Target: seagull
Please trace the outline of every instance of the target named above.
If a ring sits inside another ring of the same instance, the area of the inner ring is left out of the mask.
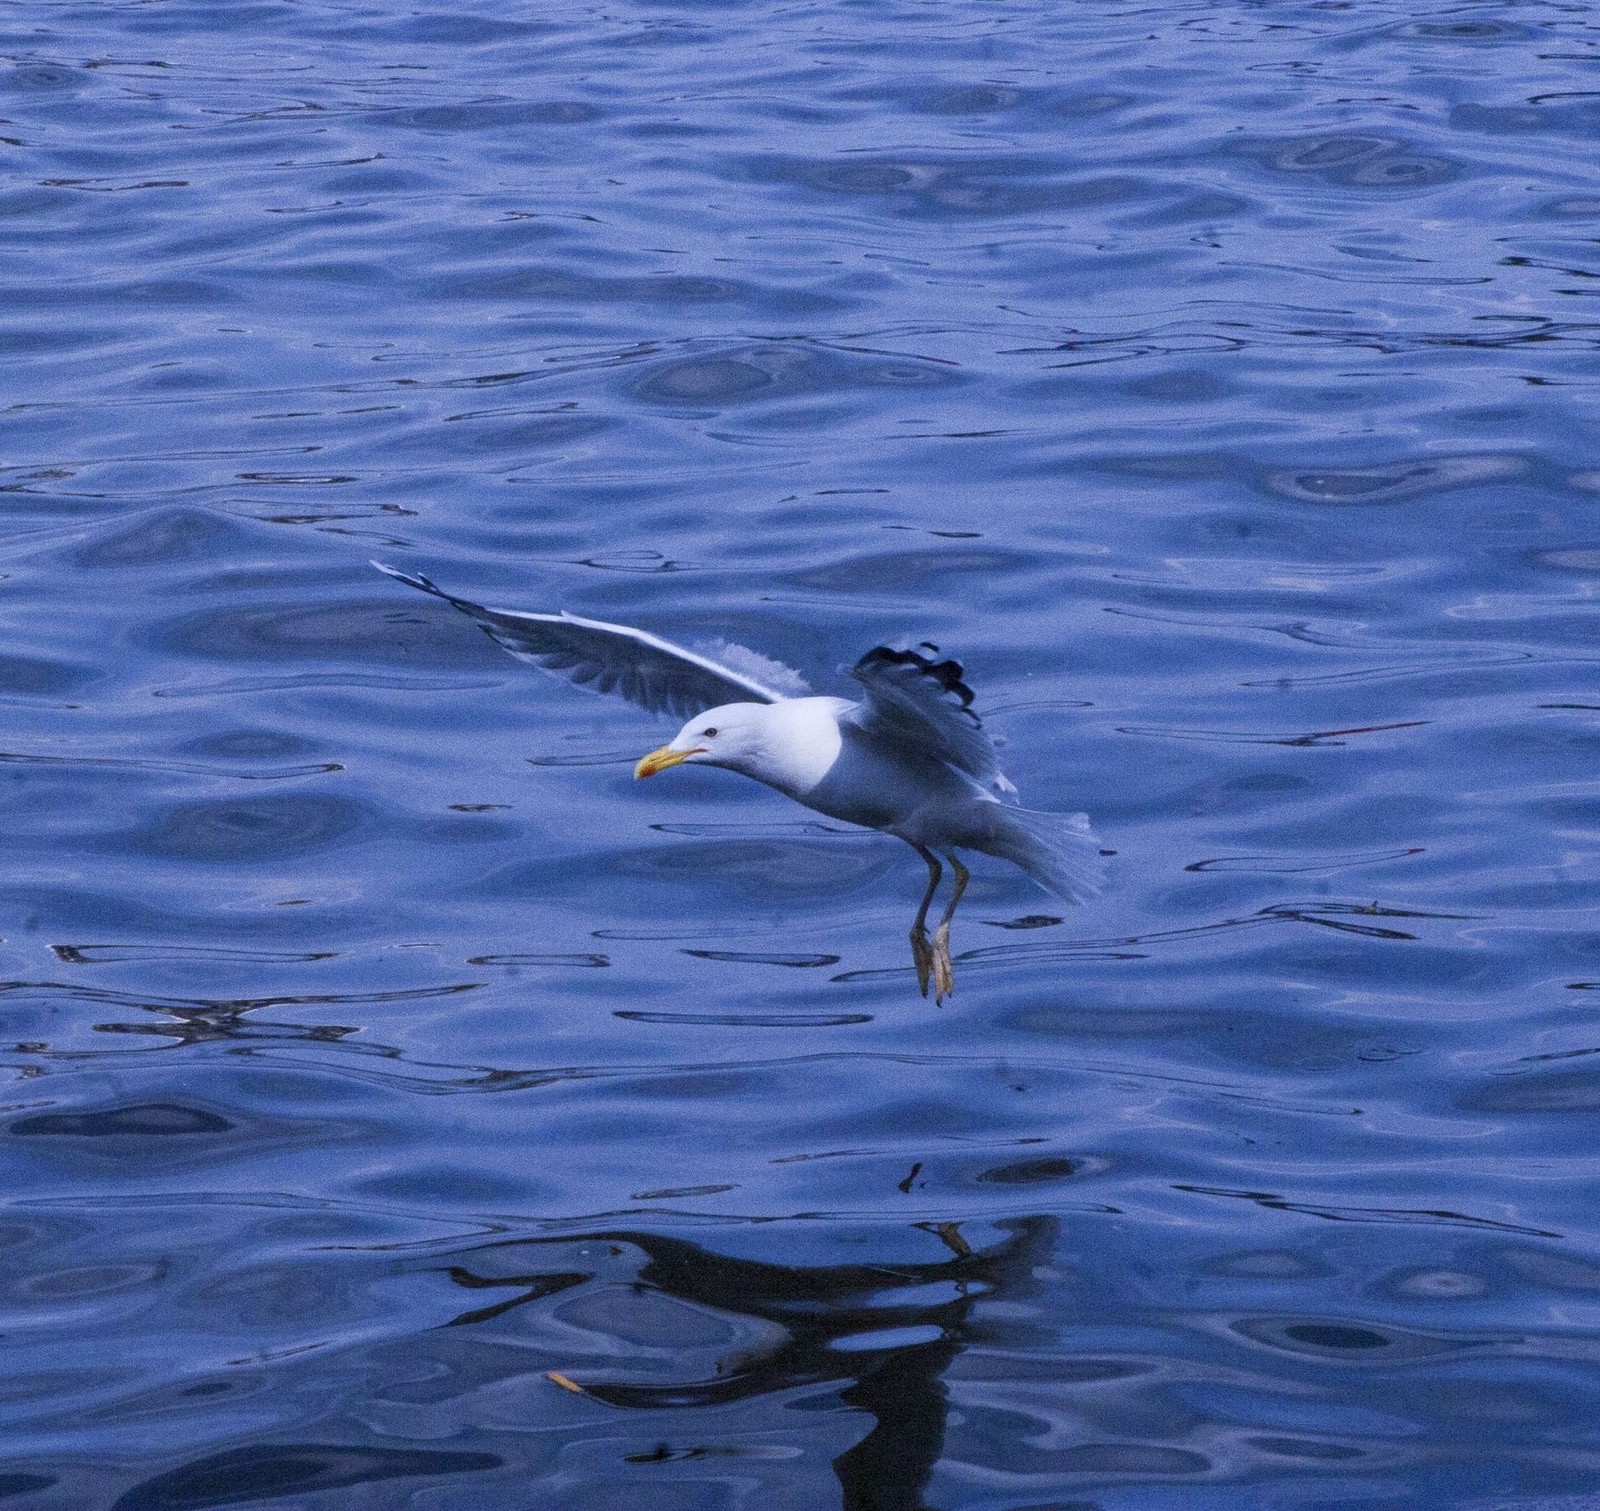
[[[916,649],[871,648],[849,671],[863,691],[857,699],[815,695],[797,672],[750,649],[721,640],[702,649],[685,648],[640,629],[581,617],[486,607],[446,592],[426,577],[373,561],[378,571],[449,603],[473,620],[510,654],[566,681],[620,696],[650,712],[688,718],[676,738],[639,758],[634,777],[644,779],[680,765],[711,765],[743,774],[830,818],[894,835],[915,849],[928,868],[928,881],[909,936],[920,991],[940,1002],[954,991],[949,929],[971,875],[956,851],[975,851],[1008,861],[1067,903],[1084,902],[1101,890],[1102,861],[1086,815],[1028,810],[1018,806],[1016,788],[1001,772],[958,661],[933,659],[939,648],[926,642]],[[930,941],[926,922],[947,862],[953,875],[953,889]]]

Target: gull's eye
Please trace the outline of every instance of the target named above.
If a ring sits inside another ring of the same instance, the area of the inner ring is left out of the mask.
[[[719,731],[714,727],[708,727],[702,731],[702,737],[715,737]]]

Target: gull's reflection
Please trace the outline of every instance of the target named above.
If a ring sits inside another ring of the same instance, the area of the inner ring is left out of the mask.
[[[924,1488],[942,1451],[948,1406],[943,1374],[968,1340],[973,1308],[981,1298],[998,1299],[1027,1290],[1035,1267],[1047,1261],[1057,1233],[1054,1219],[1032,1216],[1001,1225],[1001,1241],[974,1250],[956,1223],[918,1225],[942,1244],[947,1257],[922,1263],[864,1262],[791,1266],[720,1254],[682,1238],[647,1231],[586,1234],[579,1251],[571,1238],[516,1240],[486,1246],[447,1271],[452,1282],[474,1292],[474,1304],[447,1324],[456,1327],[487,1323],[534,1303],[546,1303],[554,1335],[569,1330],[580,1316],[633,1347],[609,1348],[602,1379],[574,1364],[550,1378],[612,1409],[639,1410],[716,1407],[835,1381],[838,1401],[872,1419],[865,1436],[832,1460],[845,1511],[925,1511]],[[709,1457],[717,1448],[684,1439],[626,1455],[630,1465]],[[656,1330],[618,1320],[627,1296],[660,1311]],[[575,1252],[603,1252],[613,1259],[586,1270],[569,1267]],[[701,1347],[689,1338],[682,1317],[701,1318]],[[728,1322],[712,1349],[704,1318]],[[709,1423],[684,1422],[686,1432],[714,1430]]]

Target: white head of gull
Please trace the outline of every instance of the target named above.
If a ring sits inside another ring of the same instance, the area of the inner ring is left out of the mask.
[[[920,989],[940,1001],[953,990],[949,929],[970,875],[956,851],[976,851],[1009,861],[1063,901],[1080,902],[1099,892],[1103,864],[1086,816],[1021,809],[977,715],[960,664],[911,650],[871,649],[851,670],[864,692],[858,699],[814,695],[795,671],[745,648],[721,642],[709,651],[689,650],[642,630],[579,617],[491,608],[448,594],[425,577],[374,562],[379,571],[448,602],[474,620],[511,654],[569,682],[620,695],[650,712],[690,716],[675,739],[640,758],[634,774],[641,779],[685,763],[720,767],[755,779],[831,818],[889,833],[911,845],[927,864],[929,879],[909,935]],[[954,887],[930,941],[926,919],[948,862]]]

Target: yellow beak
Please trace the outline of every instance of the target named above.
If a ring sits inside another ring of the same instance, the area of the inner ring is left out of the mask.
[[[686,750],[678,750],[668,746],[663,746],[647,754],[639,760],[635,768],[636,780],[652,776],[664,770],[682,763],[691,755],[703,753],[703,748],[693,748]]]

